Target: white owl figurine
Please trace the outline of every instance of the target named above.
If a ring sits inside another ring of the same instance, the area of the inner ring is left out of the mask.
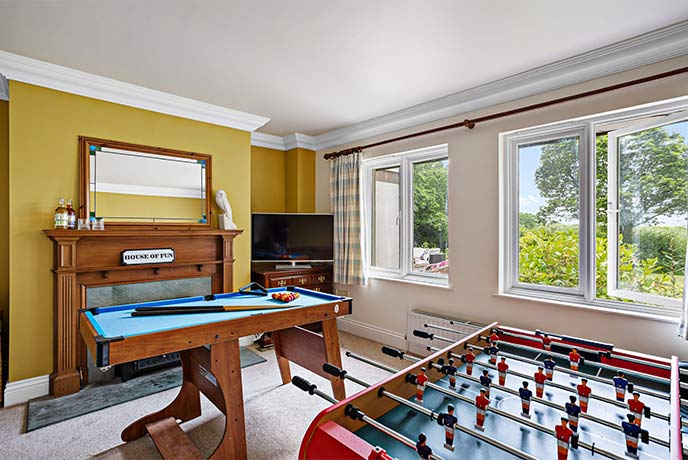
[[[238,229],[232,218],[232,210],[230,205],[226,194],[224,190],[218,190],[215,198],[217,206],[225,213],[218,215],[219,227],[222,230],[229,230]]]

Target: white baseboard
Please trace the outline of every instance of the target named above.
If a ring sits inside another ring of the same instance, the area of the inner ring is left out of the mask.
[[[338,318],[338,328],[343,331],[361,337],[404,350],[406,346],[406,340],[404,335],[402,334],[349,318]]]
[[[4,406],[7,407],[18,404],[24,403],[31,399],[48,395],[49,391],[49,376],[46,375],[8,383],[5,389],[4,396]]]

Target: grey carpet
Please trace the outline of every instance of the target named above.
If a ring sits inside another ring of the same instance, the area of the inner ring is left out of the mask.
[[[60,398],[40,398],[29,401],[27,414],[26,432],[28,432],[83,415],[167,390],[181,385],[182,380],[181,367],[176,367],[134,378],[126,382],[121,382],[118,378],[106,383],[92,386],[83,390],[78,393]],[[266,361],[266,359],[241,346],[241,367],[245,368]]]

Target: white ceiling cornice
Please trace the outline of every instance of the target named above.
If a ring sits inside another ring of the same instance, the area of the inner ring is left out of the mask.
[[[7,101],[9,100],[8,85],[7,79],[1,74],[0,75],[0,100]]]
[[[295,148],[302,148],[306,149],[315,150],[317,146],[314,137],[298,133],[294,133],[283,138],[285,150],[291,150]]]
[[[301,148],[313,150],[316,150],[316,145],[313,137],[298,133],[296,133],[282,137],[259,132],[251,132],[251,145],[285,151],[291,150],[295,148]]]
[[[0,50],[0,71],[7,79],[31,84],[70,93],[152,111],[246,131],[254,131],[268,122],[269,118],[238,111],[134,85],[6,52]]]
[[[282,137],[264,133],[260,132],[251,132],[251,145],[254,146],[269,148],[279,150],[285,150],[284,145],[284,140]]]
[[[346,127],[333,130],[313,137],[316,150],[324,150],[399,130],[408,128],[565,87],[688,54],[688,20],[566,59],[444,97]]]

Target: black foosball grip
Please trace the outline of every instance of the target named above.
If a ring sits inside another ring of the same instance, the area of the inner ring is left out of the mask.
[[[571,443],[571,448],[576,449],[578,448],[579,444],[579,436],[578,434],[574,434],[573,436],[572,434],[570,445]]]
[[[404,356],[404,352],[402,352],[398,349],[386,346],[383,346],[381,350],[383,354],[393,357],[403,359]]]
[[[414,336],[431,340],[433,340],[434,336],[433,334],[424,331],[418,330],[414,330],[413,333]]]
[[[312,384],[307,380],[299,376],[294,376],[291,381],[293,385],[302,390],[309,393],[309,394],[313,395],[316,388],[318,387],[314,384]]]
[[[645,406],[644,409],[644,416],[649,419],[651,418],[651,416],[652,412],[650,407],[649,406]]]
[[[330,363],[326,363],[322,365],[322,370],[327,373],[335,377],[342,378],[347,374],[347,372],[334,365]]]
[[[414,386],[417,382],[417,378],[416,375],[410,374],[412,373],[407,373],[405,377],[405,381],[408,383],[414,384]]]
[[[364,414],[355,406],[351,404],[348,404],[345,409],[345,415],[349,417],[354,420],[360,420],[363,418]]]
[[[649,435],[649,431],[644,429],[641,429],[640,434],[640,436],[642,443],[649,444],[650,437]]]
[[[585,358],[582,356],[580,356],[579,361],[579,366],[581,366],[585,364]]]
[[[634,384],[629,382],[627,386],[627,391],[632,394],[634,390]]]

